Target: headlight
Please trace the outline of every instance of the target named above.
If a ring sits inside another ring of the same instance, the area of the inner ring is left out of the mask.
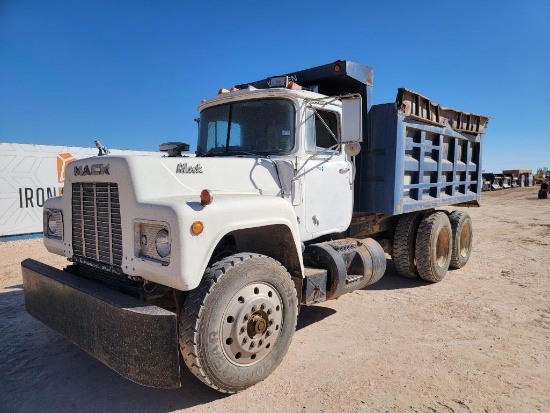
[[[47,226],[49,235],[55,235],[55,234],[57,231],[57,221],[54,215],[52,214],[48,214],[47,222]]]
[[[63,232],[63,225],[62,212],[59,210],[50,209],[46,209],[44,212],[44,224],[43,233],[45,237],[52,239],[62,240]]]
[[[171,250],[171,246],[168,232],[165,228],[157,232],[156,239],[156,250],[160,257],[165,258],[169,255]]]
[[[171,246],[170,227],[166,222],[150,221],[136,221],[134,223],[134,246],[136,257],[141,257],[159,262],[163,265],[170,265]]]

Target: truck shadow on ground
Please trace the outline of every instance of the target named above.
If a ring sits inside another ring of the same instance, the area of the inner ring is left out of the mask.
[[[104,411],[115,412],[168,412],[205,405],[220,400],[228,396],[211,389],[199,381],[181,362],[181,388],[172,390],[156,389],[140,386],[122,377],[76,346],[26,313],[22,285],[15,285],[0,291],[0,331],[6,332],[0,339],[0,392],[0,405],[6,407],[8,412],[52,412],[67,411],[90,412]],[[299,315],[297,329],[302,329],[336,313],[333,309],[322,307],[303,307]]]
[[[386,271],[382,278],[376,283],[364,288],[364,290],[390,290],[412,288],[427,286],[433,284],[419,278],[413,279],[403,277],[399,275],[392,259],[386,259]]]
[[[183,364],[181,370],[181,388],[172,390],[156,389],[140,386],[122,377],[26,313],[22,285],[14,285],[0,290],[0,373],[0,409],[4,412],[56,412],[67,411],[90,412],[106,411],[113,412],[167,412],[208,404],[227,396],[210,389],[191,374]]]
[[[296,329],[297,331],[308,326],[316,323],[336,313],[335,309],[319,306],[302,306],[299,313]]]
[[[202,383],[182,363],[181,374],[182,388],[173,390],[153,389],[138,385],[122,377],[26,313],[22,285],[14,285],[0,291],[0,331],[4,332],[0,338],[0,406],[8,407],[6,411],[29,412],[39,411],[50,412],[66,411],[95,412],[99,411],[166,412],[214,403],[228,396],[211,389]],[[388,290],[426,286],[431,284],[419,279],[409,279],[398,276],[392,261],[388,259],[386,273],[379,282],[364,289],[369,290]],[[303,307],[298,317],[297,330],[303,329],[336,313],[334,309],[321,306]]]

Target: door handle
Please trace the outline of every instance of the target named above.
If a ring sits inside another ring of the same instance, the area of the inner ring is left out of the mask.
[[[339,173],[342,174],[349,172],[350,168],[343,168],[339,170]]]

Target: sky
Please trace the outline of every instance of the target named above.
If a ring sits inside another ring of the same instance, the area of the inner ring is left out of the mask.
[[[8,142],[91,147],[97,139],[110,148],[156,151],[162,142],[177,141],[189,143],[194,152],[197,136],[197,107],[203,99],[215,96],[218,89],[312,67],[342,59],[370,65],[374,68],[373,104],[394,102],[398,87],[411,88],[441,105],[492,117],[483,137],[483,171],[499,172],[505,169],[535,169],[550,166],[550,0],[430,1],[286,1],[241,1],[43,0],[0,0],[0,142]]]

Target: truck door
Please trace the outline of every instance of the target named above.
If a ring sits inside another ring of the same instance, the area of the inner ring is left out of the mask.
[[[334,112],[317,109],[317,115],[309,108],[306,113],[305,131],[306,137],[305,142],[306,156],[299,173],[304,179],[304,191],[306,230],[313,238],[327,233],[340,232],[348,228],[352,217],[353,187],[353,166],[342,149],[338,151],[337,142],[332,135],[338,136],[339,131],[338,114]]]

